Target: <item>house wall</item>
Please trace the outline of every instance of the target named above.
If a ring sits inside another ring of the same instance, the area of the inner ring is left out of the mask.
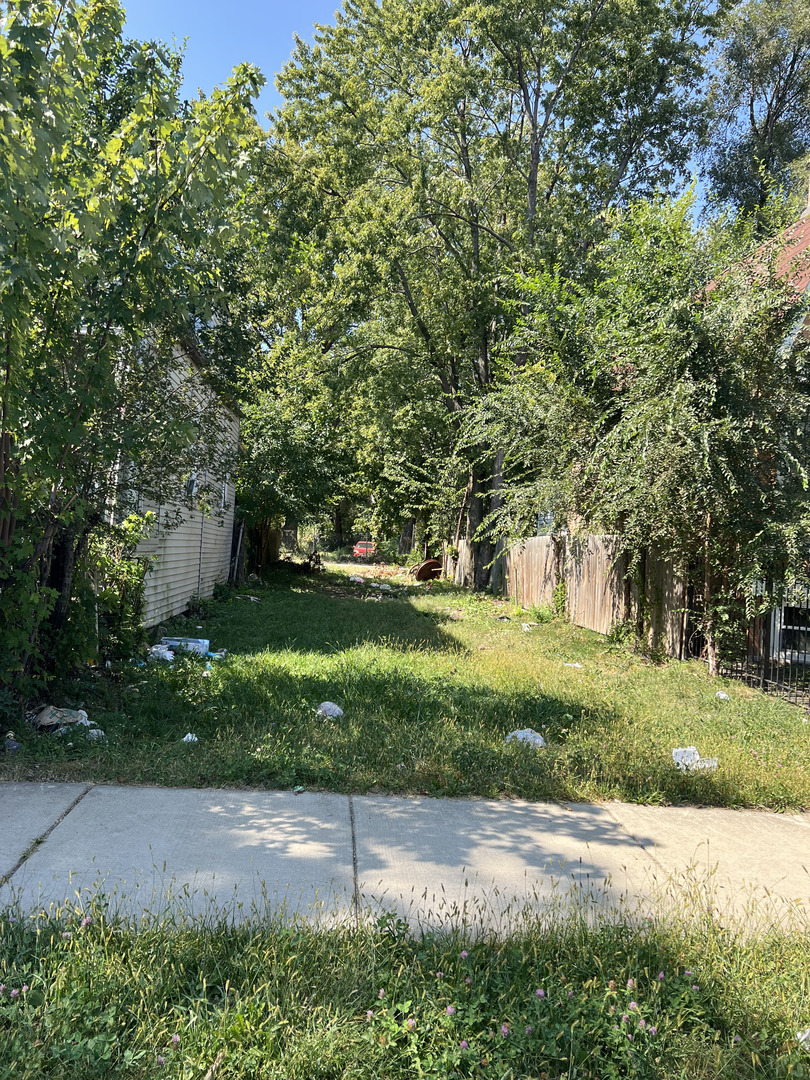
[[[184,478],[177,476],[177,500],[158,505],[146,501],[141,509],[155,513],[156,523],[150,536],[137,547],[137,555],[153,557],[153,562],[145,580],[143,614],[143,626],[152,626],[183,611],[193,596],[211,597],[216,583],[227,581],[229,576],[233,529],[235,489],[230,479],[224,482],[212,477],[209,496],[213,505],[208,514],[198,507],[191,508],[183,503]],[[167,371],[168,393],[183,387],[208,406],[214,405],[221,431],[217,437],[217,446],[235,449],[239,439],[239,422],[235,415],[208,390],[196,376],[194,362],[178,348],[175,352],[175,365]],[[199,476],[200,490],[205,490],[207,474]]]
[[[221,516],[206,515],[197,510],[182,509],[183,521],[174,528],[166,528],[166,522],[176,508],[145,505],[145,509],[155,512],[157,521],[151,536],[139,545],[136,554],[157,557],[146,577],[144,593],[143,626],[151,626],[180,613],[186,608],[192,596],[211,597],[216,583],[227,581],[229,576],[234,514],[233,507],[233,485],[228,483],[228,506]]]

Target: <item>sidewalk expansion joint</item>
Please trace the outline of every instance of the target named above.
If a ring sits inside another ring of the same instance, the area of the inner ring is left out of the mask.
[[[601,805],[608,815],[620,828],[626,835],[647,857],[664,875],[668,875],[668,870],[660,861],[655,854],[656,844],[651,846],[644,843],[633,833],[627,827],[611,810],[608,803],[602,803]]]
[[[56,828],[72,811],[83,799],[95,785],[89,784],[85,788],[41,835],[35,839],[23,853],[8,873],[0,877],[0,888],[6,885],[34,852],[43,844],[44,844]]]
[[[353,800],[351,793],[348,797],[352,850],[353,874],[354,909],[356,926],[359,930],[360,916],[360,896],[358,878],[358,866],[355,819]]]

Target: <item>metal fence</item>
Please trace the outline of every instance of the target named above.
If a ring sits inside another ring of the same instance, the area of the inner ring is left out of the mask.
[[[720,669],[722,674],[810,709],[810,590],[793,588],[785,597],[783,605],[756,619],[748,630],[744,652],[738,657],[722,663]]]

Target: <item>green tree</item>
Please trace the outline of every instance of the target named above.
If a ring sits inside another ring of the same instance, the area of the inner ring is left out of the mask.
[[[314,47],[300,42],[279,83],[286,100],[273,130],[271,151],[289,176],[299,214],[288,248],[268,271],[290,300],[283,336],[286,349],[304,340],[307,355],[337,370],[358,353],[408,367],[412,409],[439,401],[450,420],[443,457],[457,461],[461,474],[438,495],[424,487],[425,507],[447,522],[463,515],[465,536],[479,536],[499,458],[498,447],[488,443],[483,454],[457,453],[462,417],[492,385],[495,358],[510,335],[516,311],[513,272],[560,261],[575,273],[600,231],[601,211],[672,180],[684,165],[699,116],[697,87],[702,75],[702,33],[713,25],[710,4],[606,0],[538,4],[386,0],[347,0],[335,26],[321,28]],[[420,440],[404,441],[382,473],[401,473],[411,445],[416,452],[411,475],[425,466]],[[485,536],[477,545],[476,584],[485,583],[492,547]],[[360,379],[379,380],[382,366],[368,363]],[[267,205],[277,206],[279,188],[271,186]],[[364,396],[377,401],[383,396],[371,388]]]
[[[782,186],[787,192],[799,188],[804,197],[807,191],[806,157],[810,151],[810,8],[804,0],[747,0],[734,6],[722,30],[721,45],[710,95],[712,118],[706,155],[707,174],[717,198],[725,204],[751,211],[765,208],[770,192]]]
[[[784,584],[806,575],[807,543],[810,538],[810,441],[806,421],[810,400],[807,362],[810,343],[798,330],[808,311],[781,254],[784,238],[752,251],[752,222],[744,218],[734,227],[695,231],[690,196],[675,202],[641,202],[612,217],[613,232],[598,249],[598,278],[592,287],[545,276],[528,283],[535,307],[524,328],[524,345],[533,358],[520,372],[509,372],[478,422],[493,428],[507,450],[505,504],[500,527],[514,536],[525,530],[538,510],[553,510],[559,527],[621,535],[634,568],[652,549],[697,583],[699,623],[706,639],[710,668],[715,674],[720,650],[732,646],[744,616],[769,599],[760,595],[763,580]]]
[[[187,380],[170,381],[171,370],[188,366],[177,347],[209,309],[206,297],[217,290],[218,262],[225,250],[226,202],[245,172],[250,129],[244,120],[261,77],[246,65],[208,99],[180,104],[178,57],[158,45],[121,42],[123,11],[111,0],[20,3],[6,3],[0,43],[0,95],[3,138],[0,148],[0,317],[2,321],[2,542],[0,565],[3,592],[2,639],[13,668],[36,652],[39,628],[47,615],[55,632],[63,630],[73,594],[73,569],[86,551],[91,533],[111,525],[113,502],[124,517],[133,492],[160,498],[185,469],[201,466],[215,440],[200,437],[216,416]]]

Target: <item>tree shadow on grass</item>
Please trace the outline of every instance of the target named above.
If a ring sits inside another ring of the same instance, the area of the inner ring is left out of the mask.
[[[256,589],[257,603],[252,602],[247,594],[235,596],[225,603],[212,605],[205,630],[213,648],[227,648],[230,654],[245,655],[264,649],[330,653],[368,643],[379,643],[391,648],[410,651],[414,649],[467,655],[468,650],[453,637],[442,630],[442,624],[451,620],[446,613],[427,613],[417,610],[406,592],[391,597],[360,586],[334,586],[327,591],[313,583],[279,572],[271,586]],[[189,618],[178,622],[197,634],[197,618]]]

